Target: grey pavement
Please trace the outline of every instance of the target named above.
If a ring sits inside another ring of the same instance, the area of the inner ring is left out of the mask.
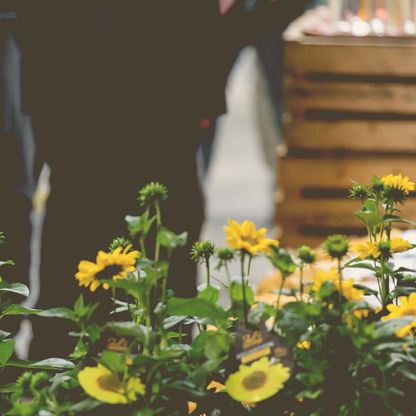
[[[255,49],[247,48],[242,53],[230,77],[227,89],[227,95],[228,113],[221,118],[219,125],[213,157],[212,164],[204,185],[206,198],[206,211],[207,217],[201,238],[211,240],[218,245],[225,245],[225,234],[222,227],[230,217],[240,222],[246,219],[251,220],[259,227],[267,227],[272,235],[273,199],[274,173],[267,165],[264,156],[256,118],[256,84],[258,75],[257,70]],[[250,279],[254,286],[263,277],[272,271],[266,259],[254,259]],[[231,269],[232,275],[239,275],[239,265],[235,264]],[[224,282],[225,276],[214,272],[213,275]]]

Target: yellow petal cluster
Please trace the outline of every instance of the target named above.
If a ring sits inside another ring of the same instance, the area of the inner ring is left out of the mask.
[[[337,269],[331,269],[326,272],[320,271],[313,276],[313,281],[311,289],[313,291],[319,291],[322,286],[325,282],[331,282],[337,291],[339,291],[340,283]],[[349,301],[360,301],[364,299],[364,292],[354,287],[355,283],[353,279],[342,280],[342,291],[343,297]]]
[[[80,286],[90,287],[90,291],[94,292],[101,284],[100,278],[97,276],[101,273],[104,273],[112,267],[116,266],[117,270],[110,276],[107,278],[112,278],[113,280],[117,280],[125,278],[129,272],[135,272],[135,265],[140,253],[136,250],[130,251],[131,245],[125,248],[119,247],[110,252],[99,251],[97,255],[95,263],[90,261],[84,260],[81,261],[78,266],[78,271],[75,275],[75,277],[79,282]],[[105,283],[102,285],[105,289],[109,288],[109,284]]]
[[[99,364],[97,367],[86,367],[78,373],[78,378],[79,382],[84,391],[90,396],[102,402],[112,404],[125,404],[137,400],[137,395],[144,395],[145,391],[145,387],[139,377],[130,377],[124,384],[118,377],[105,367]]]
[[[371,258],[377,258],[379,257],[381,253],[376,243],[367,241],[369,242],[359,243],[355,244],[352,248],[353,252],[357,253],[359,258],[363,260],[370,257]]]
[[[267,228],[261,228],[257,230],[253,222],[246,220],[241,224],[232,219],[229,219],[227,225],[223,227],[226,233],[227,243],[232,249],[239,250],[243,250],[253,255],[260,253],[269,253],[272,247],[277,247],[279,244],[277,240],[270,239],[266,237]]]
[[[254,362],[250,365],[240,365],[239,371],[230,375],[227,380],[225,385],[227,393],[235,400],[244,403],[256,403],[267,399],[275,395],[283,388],[284,384],[290,377],[290,372],[289,368],[285,367],[280,363],[272,364],[266,356],[261,359]]]
[[[399,305],[391,304],[387,305],[387,309],[390,313],[380,319],[383,321],[400,318],[404,316],[416,316],[416,291],[407,297],[399,297]],[[416,319],[409,324],[404,326],[395,332],[398,337],[405,337],[411,334],[416,327]]]
[[[369,258],[376,259],[380,257],[381,253],[379,246],[380,243],[385,243],[387,240],[382,240],[379,242],[369,242],[359,243],[353,246],[352,250],[357,253],[359,258],[362,260]],[[411,243],[403,238],[397,237],[393,237],[390,241],[390,253],[399,253],[407,251],[413,247]]]
[[[325,282],[332,282],[335,286],[335,283],[339,280],[338,275],[338,273],[336,269],[331,269],[327,271],[320,271],[315,274],[312,278],[313,281],[311,289],[313,291],[319,291],[322,286]]]
[[[391,252],[394,253],[399,253],[407,251],[412,248],[412,244],[408,241],[402,238],[396,237],[391,239],[390,243],[391,247]]]
[[[406,176],[403,177],[401,174],[396,175],[390,174],[389,175],[383,176],[381,180],[384,185],[384,186],[400,190],[406,195],[408,195],[410,191],[414,191],[415,190],[415,186],[414,182],[411,182],[409,178]]]
[[[391,313],[381,318],[383,321],[387,320],[394,319],[409,315],[413,315],[416,316],[416,291],[407,297],[404,296],[399,298],[399,305],[391,304],[387,305],[387,310]]]

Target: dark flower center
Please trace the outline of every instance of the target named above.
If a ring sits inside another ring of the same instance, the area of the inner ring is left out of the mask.
[[[262,387],[265,383],[267,379],[267,378],[266,374],[262,371],[256,371],[244,378],[243,383],[244,387],[248,390],[254,390]]]
[[[109,375],[105,375],[98,377],[97,382],[97,383],[101,389],[113,392],[115,392],[119,393],[122,389],[122,385],[118,378],[115,375],[111,374]]]
[[[112,266],[108,266],[103,270],[96,275],[97,280],[110,280],[116,275],[120,274],[123,270],[121,266],[119,265],[110,265]]]

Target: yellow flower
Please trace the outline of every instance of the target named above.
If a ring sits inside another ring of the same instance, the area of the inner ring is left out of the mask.
[[[412,244],[408,241],[403,239],[403,238],[396,237],[391,239],[390,243],[391,247],[391,252],[394,253],[399,253],[407,251],[412,248]]]
[[[227,393],[236,401],[243,402],[256,403],[268,399],[277,393],[282,389],[284,384],[290,378],[290,370],[279,363],[272,365],[267,357],[263,358],[253,363],[249,366],[244,365],[240,365],[239,371],[229,376],[225,385]]]
[[[408,336],[413,334],[415,329],[416,329],[416,319],[409,324],[404,326],[398,330],[396,332],[396,336],[402,338],[404,338]]]
[[[326,282],[331,282],[334,284],[339,280],[338,275],[338,273],[336,269],[330,269],[328,272],[320,271],[317,273],[312,277],[313,283],[311,289],[313,291],[319,291],[322,285]]]
[[[304,350],[309,350],[311,347],[311,342],[307,340],[303,340],[305,341],[298,342],[296,346],[297,346],[297,348]]]
[[[396,175],[390,174],[382,177],[381,180],[385,187],[392,188],[400,190],[405,194],[403,195],[408,195],[410,191],[414,191],[415,189],[415,185],[412,181],[411,183],[410,179],[406,176],[403,177],[401,174]]]
[[[349,301],[360,301],[364,300],[364,292],[358,289],[354,288],[355,283],[353,279],[350,279],[342,281],[342,295]],[[337,280],[334,285],[339,289],[339,283]]]
[[[380,319],[384,321],[398,318],[409,315],[412,316],[412,315],[416,316],[416,292],[412,292],[408,297],[400,297],[399,300],[400,304],[398,305],[391,304],[387,305],[387,308],[390,313]]]
[[[245,220],[241,225],[236,220],[228,219],[228,226],[224,226],[224,231],[225,229],[228,244],[232,249],[239,250],[244,250],[253,255],[261,252],[266,254],[270,252],[272,246],[277,247],[279,244],[277,240],[270,239],[265,236],[267,229],[265,228],[261,228],[257,230],[253,222]]]
[[[96,263],[84,260],[79,263],[78,270],[74,277],[79,281],[79,285],[87,287],[89,286],[91,291],[94,292],[101,284],[101,279],[110,279],[117,280],[125,278],[129,272],[134,272],[136,261],[139,256],[139,251],[129,251],[131,245],[124,248],[124,250],[121,246],[110,252],[99,251],[96,258]],[[110,288],[108,284],[104,282],[103,287],[106,289]]]
[[[215,389],[215,393],[219,393],[225,389],[225,386],[221,383],[213,380],[213,381],[210,382],[207,387],[207,390]]]
[[[352,249],[352,250],[358,254],[359,258],[363,260],[369,257],[373,258],[377,258],[379,257],[381,253],[376,243],[370,242],[366,242],[364,243],[359,243],[354,245]]]
[[[102,402],[113,404],[122,404],[131,402],[137,400],[137,395],[144,395],[145,391],[145,387],[138,377],[129,378],[125,384],[120,381],[118,377],[105,367],[99,364],[97,367],[86,367],[78,373],[78,379],[81,386],[88,395]]]

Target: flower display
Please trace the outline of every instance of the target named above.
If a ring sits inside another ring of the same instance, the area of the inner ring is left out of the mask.
[[[253,363],[249,366],[240,364],[239,371],[230,375],[227,380],[225,385],[227,393],[235,400],[242,402],[256,403],[268,399],[277,393],[283,388],[284,384],[290,377],[290,372],[289,368],[285,367],[280,363],[272,364],[266,356]]]
[[[131,377],[126,382],[122,382],[118,377],[105,367],[99,364],[97,367],[86,367],[78,373],[78,379],[81,386],[88,395],[102,402],[112,404],[122,404],[134,401],[136,400],[138,395],[143,395],[145,392],[145,388],[139,377]]]
[[[226,234],[228,244],[232,249],[239,250],[243,250],[253,255],[260,253],[269,253],[272,247],[278,247],[279,244],[277,240],[267,238],[266,236],[267,228],[261,228],[257,230],[253,222],[246,220],[241,224],[232,219],[228,219],[228,225],[224,227]]]
[[[125,278],[129,272],[135,272],[135,265],[140,253],[136,250],[130,251],[131,246],[124,247],[126,248],[119,247],[110,252],[99,251],[97,255],[95,263],[90,261],[84,260],[79,263],[78,267],[78,271],[75,276],[81,286],[89,287],[93,293],[101,284],[101,280],[108,279],[119,280]],[[104,289],[108,289],[109,287],[108,283],[103,284]]]

